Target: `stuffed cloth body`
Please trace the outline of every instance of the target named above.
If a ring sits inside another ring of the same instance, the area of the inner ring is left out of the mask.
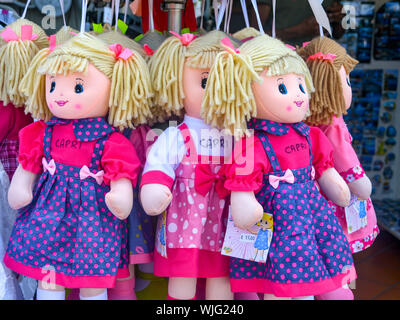
[[[359,179],[365,176],[365,172],[361,165],[357,156],[351,144],[352,142],[352,138],[342,117],[336,117],[334,115],[332,124],[328,125],[320,125],[319,127],[328,138],[334,147],[333,155],[335,168],[347,183],[350,183]],[[371,199],[368,199],[366,203],[367,221],[367,226],[364,227],[350,234],[348,233],[345,212],[345,208],[336,205],[330,201],[330,206],[337,217],[349,242],[352,252],[355,253],[366,249],[372,245],[379,233],[376,216]]]
[[[226,188],[233,191],[254,191],[258,202],[262,205],[264,212],[273,214],[274,230],[266,264],[231,257],[230,269],[231,287],[233,292],[261,292],[283,297],[310,296],[340,288],[346,280],[350,281],[356,278],[351,252],[343,231],[325,199],[320,193],[315,181],[323,172],[333,166],[332,150],[329,142],[318,128],[310,128],[303,123],[285,124],[259,119],[252,119],[248,125],[250,129],[255,129],[254,143],[248,146],[255,149],[253,160],[248,156],[251,152],[242,155],[246,161],[254,161],[253,170],[245,175],[237,175],[236,170],[242,166],[235,162],[226,169],[227,179],[225,183]],[[280,180],[278,185],[273,186],[270,182],[272,176],[283,177],[289,168],[294,178],[291,184],[287,179]],[[243,143],[245,139],[238,143]]]
[[[31,123],[32,119],[30,115],[25,115],[23,107],[17,108],[11,103],[5,105],[0,100],[0,160],[2,163],[4,169],[8,175],[10,182],[13,175],[18,166],[18,134],[21,129]]]
[[[223,175],[221,170],[224,159],[224,147],[220,139],[214,140],[204,139],[201,130],[211,130],[201,119],[190,117],[186,115],[183,122],[178,128],[170,127],[160,136],[152,147],[147,160],[142,179],[141,186],[152,183],[161,183],[170,188],[172,193],[172,201],[166,211],[166,222],[163,214],[159,217],[156,235],[156,250],[154,255],[155,275],[175,277],[208,278],[229,276],[229,258],[220,254],[226,228],[228,208],[226,199],[227,193],[223,188]],[[197,187],[207,185],[206,190],[198,191]],[[210,148],[209,141],[216,141],[215,145]],[[204,158],[211,160],[204,164]]]
[[[50,269],[55,275],[54,280],[56,284],[66,287],[77,288],[113,288],[116,277],[128,277],[127,220],[120,220],[109,211],[105,202],[105,194],[110,191],[110,181],[126,178],[136,185],[137,174],[140,164],[134,149],[127,139],[101,117],[73,120],[66,120],[54,117],[49,122],[38,121],[26,127],[20,134],[20,147],[19,162],[24,169],[41,175],[33,191],[33,199],[31,203],[20,210],[9,243],[4,261],[9,268],[19,273],[42,281]]]

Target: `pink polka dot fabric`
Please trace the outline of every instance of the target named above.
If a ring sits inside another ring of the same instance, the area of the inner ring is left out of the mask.
[[[32,203],[20,210],[9,243],[5,260],[10,269],[41,281],[48,273],[42,270],[53,270],[55,283],[64,286],[74,288],[87,287],[92,288],[101,287],[113,287],[118,270],[127,268],[128,262],[127,239],[127,224],[114,216],[108,209],[105,203],[105,195],[110,189],[103,182],[100,186],[92,176],[81,181],[79,174],[81,168],[57,163],[54,175],[44,171],[33,191],[34,197]],[[74,120],[77,128],[82,129],[84,139],[97,140],[91,161],[90,170],[95,173],[102,169],[99,166],[103,148],[109,134],[102,135],[99,139],[95,138],[97,130],[97,125],[109,133],[115,131],[103,118],[93,119]],[[51,160],[50,149],[53,125],[63,124],[53,119],[46,129],[44,141],[45,154],[47,162]]]
[[[195,191],[195,172],[196,164],[190,162],[187,155],[175,171],[176,177],[172,190],[172,202],[167,210],[165,236],[163,236],[162,217],[158,221],[156,237],[156,248],[159,254],[162,250],[161,245],[166,245],[167,258],[159,256],[155,260],[155,274],[165,276],[205,277],[212,276],[228,276],[228,257],[220,255],[226,228],[228,208],[226,199],[220,199],[214,185],[205,197]],[[212,172],[216,173],[221,168],[221,164],[209,164]],[[189,150],[188,141],[192,138],[183,136]],[[196,154],[194,159],[198,159]],[[211,259],[206,261],[203,259]]]

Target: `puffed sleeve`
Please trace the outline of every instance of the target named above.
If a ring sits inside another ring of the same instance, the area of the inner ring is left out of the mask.
[[[125,137],[120,133],[116,132],[111,134],[109,138],[106,142],[104,148],[101,160],[101,164],[104,169],[104,182],[109,185],[111,181],[115,181],[124,178],[130,179],[134,188],[136,186],[138,174],[140,167],[140,162],[135,149],[126,137]]]
[[[37,121],[27,126],[20,130],[19,135],[19,153],[18,160],[21,165],[25,170],[38,174],[42,173],[42,159],[44,156],[44,143],[43,143],[46,124],[42,121]]]
[[[152,146],[149,151],[141,180],[141,186],[148,184],[161,184],[166,186],[171,189],[175,180],[175,172],[182,160],[185,154],[186,150],[182,135],[177,127],[169,127],[160,135]]]
[[[324,171],[334,166],[333,149],[332,145],[329,140],[319,128],[315,127],[310,127],[310,135],[312,147],[313,155],[313,165],[315,169],[316,173],[316,180],[320,177]]]
[[[261,142],[258,137],[252,137],[244,138],[236,143],[233,151],[232,160],[230,164],[225,165],[225,172],[226,180],[224,185],[227,190],[234,191],[252,191],[256,192],[261,189],[263,180],[263,174],[267,173],[271,170],[271,166]]]
[[[334,165],[336,170],[341,174],[346,173],[356,167],[360,167],[360,163],[356,153],[352,145],[352,139],[347,127],[342,117],[338,118],[335,118],[333,124],[321,128],[332,144],[334,148],[333,154],[334,160]]]

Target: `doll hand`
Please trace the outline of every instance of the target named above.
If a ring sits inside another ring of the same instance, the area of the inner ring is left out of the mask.
[[[370,180],[367,176],[363,176],[363,177],[354,181],[350,183],[348,183],[348,186],[351,192],[352,193],[357,196],[362,200],[367,200],[370,198],[372,190],[372,185]]]
[[[9,187],[8,196],[8,201],[11,208],[15,210],[19,209],[24,207],[32,202],[33,196],[32,189],[33,191],[33,185],[36,179],[37,174],[31,172],[24,169],[20,164],[15,172]]]
[[[147,184],[143,185],[140,191],[140,198],[142,206],[144,210],[148,215],[153,216],[158,215],[165,211],[165,210],[169,205],[172,199],[172,194],[170,190],[167,186],[160,184]]]
[[[115,181],[111,181],[110,186],[110,191],[105,196],[105,201],[108,208],[116,217],[122,220],[126,219],[129,215],[132,209],[133,203],[133,190],[131,181],[125,178],[123,178]]]
[[[260,204],[255,197],[254,192],[240,192],[232,191],[231,196],[231,209],[232,217],[236,226],[242,229],[247,229],[251,227],[255,224],[262,219],[263,213],[264,212],[263,208]]]
[[[326,169],[318,180],[318,183],[322,191],[326,196],[330,200],[337,205],[343,207],[347,207],[350,203],[350,192],[349,188],[344,180],[334,168]]]

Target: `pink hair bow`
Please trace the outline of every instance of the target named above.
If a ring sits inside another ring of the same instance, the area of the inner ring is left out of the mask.
[[[272,187],[276,189],[280,186],[279,185],[280,181],[284,181],[293,184],[295,179],[293,173],[290,169],[287,169],[284,175],[285,176],[279,177],[274,175],[270,175],[269,178],[269,182]]]
[[[37,39],[39,35],[32,33],[32,25],[22,25],[21,28],[21,37],[17,37],[19,36],[9,27],[8,27],[0,34],[5,42],[14,41],[23,40],[21,41],[28,40],[33,41]]]
[[[191,33],[186,33],[182,35],[180,35],[177,33],[173,31],[168,31],[175,36],[180,39],[181,43],[185,46],[189,45],[189,44],[198,36]]]
[[[109,46],[109,49],[115,53],[116,59],[122,59],[126,61],[127,60],[133,55],[133,53],[130,49],[126,48],[123,48],[122,45],[118,44],[114,44]]]
[[[54,50],[56,46],[56,35],[54,34],[55,35],[51,35],[48,37],[49,43],[49,48],[50,52]]]
[[[309,60],[320,60],[324,61],[333,62],[333,61],[336,57],[336,55],[330,53],[324,54],[321,52],[317,52],[316,54],[312,55],[307,58],[307,62]]]
[[[285,46],[286,46],[292,50],[294,51],[297,49],[295,47],[289,44],[285,44]]]
[[[42,158],[42,163],[44,171],[45,172],[47,171],[53,176],[56,170],[56,165],[54,159],[51,159],[48,163],[45,157]]]
[[[79,175],[80,173],[80,179],[83,180],[87,178],[87,177],[91,177],[95,179],[98,184],[101,185],[103,181],[104,171],[102,170],[99,171],[95,174],[91,172],[89,168],[85,165],[81,168]]]
[[[227,49],[228,47],[228,50],[233,52],[237,54],[241,53],[240,52],[239,49],[236,49],[231,41],[229,37],[224,37],[221,41],[221,42]]]
[[[144,47],[145,52],[148,56],[152,56],[155,52],[156,51],[152,50],[148,44],[144,44],[143,49]]]

